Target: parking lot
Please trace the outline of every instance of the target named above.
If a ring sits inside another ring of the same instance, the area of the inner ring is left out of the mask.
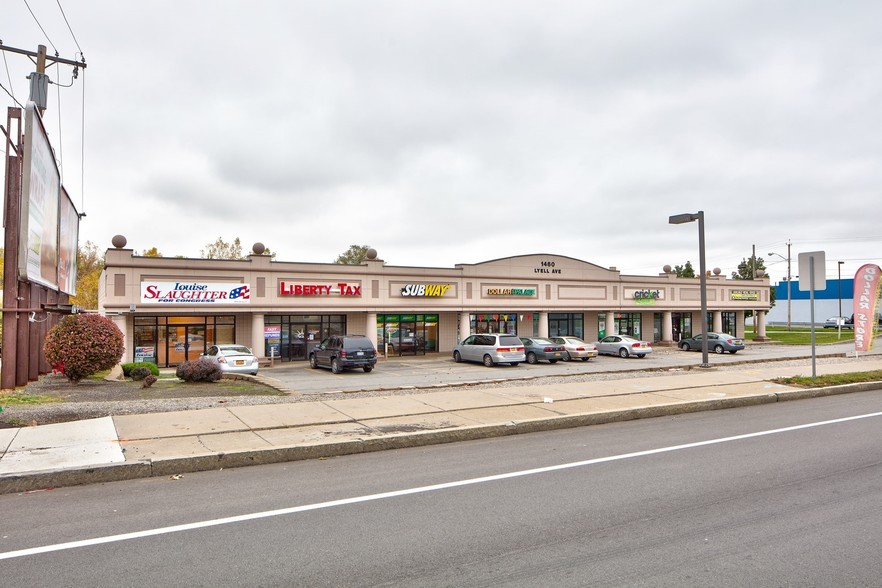
[[[577,361],[531,364],[523,363],[516,367],[501,365],[489,368],[477,363],[455,363],[449,353],[420,356],[380,358],[375,370],[367,374],[360,369],[334,374],[325,369],[311,369],[307,362],[277,363],[271,368],[261,368],[261,375],[281,381],[288,388],[304,394],[310,394],[440,387],[552,376],[623,372],[638,372],[649,370],[690,369],[701,363],[702,352],[688,352],[673,348],[656,347],[651,354],[642,359],[601,356],[586,362]],[[709,354],[710,366],[797,358],[811,358],[811,346],[796,346],[748,343],[747,349],[734,354]],[[817,346],[817,357],[853,352],[853,343]]]

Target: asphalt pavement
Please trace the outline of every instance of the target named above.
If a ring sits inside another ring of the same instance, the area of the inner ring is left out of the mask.
[[[282,390],[315,395],[315,400],[278,404],[118,416],[31,427],[0,429],[0,494],[152,476],[174,476],[189,472],[306,459],[466,440],[764,403],[881,388],[882,382],[817,389],[805,389],[773,383],[772,378],[811,374],[810,347],[756,346],[739,355],[714,356],[711,368],[684,369],[696,365],[702,356],[668,349],[644,360],[603,358],[598,361],[504,369],[457,365],[445,357],[388,359],[388,377],[336,377],[297,365],[272,367],[259,376]],[[882,355],[847,356],[848,345],[819,347],[818,356],[836,356],[816,365],[818,375],[882,369]],[[544,377],[574,370],[633,372],[628,378],[592,381]],[[371,386],[391,390],[389,395],[325,399],[320,392],[344,390],[350,385],[359,391]],[[498,382],[491,388],[468,385]],[[771,363],[773,359],[800,360]]]

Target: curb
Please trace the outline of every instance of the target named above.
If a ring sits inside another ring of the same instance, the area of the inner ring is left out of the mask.
[[[258,465],[322,458],[474,440],[537,432],[548,431],[689,413],[759,405],[785,401],[814,398],[882,389],[882,382],[867,382],[820,388],[805,388],[753,396],[675,403],[668,405],[546,418],[444,430],[394,434],[381,437],[311,445],[222,453],[200,456],[172,458],[79,468],[1,475],[0,480],[0,494],[21,493],[67,486],[101,483]]]

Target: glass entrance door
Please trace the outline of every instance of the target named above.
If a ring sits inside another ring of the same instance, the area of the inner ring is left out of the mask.
[[[292,360],[306,360],[310,351],[321,342],[321,325],[317,323],[295,323],[291,322],[287,334],[283,329],[282,345],[284,358],[287,349],[287,359]]]
[[[181,364],[185,361],[196,361],[206,349],[205,334],[205,325],[169,325],[167,332],[168,360],[169,365]]]

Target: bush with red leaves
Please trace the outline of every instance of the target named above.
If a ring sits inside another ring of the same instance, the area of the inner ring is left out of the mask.
[[[124,352],[124,342],[122,333],[110,319],[96,314],[78,314],[65,317],[48,333],[44,346],[44,352],[49,365],[61,365],[65,376],[74,383],[97,372],[111,368],[119,362]]]

